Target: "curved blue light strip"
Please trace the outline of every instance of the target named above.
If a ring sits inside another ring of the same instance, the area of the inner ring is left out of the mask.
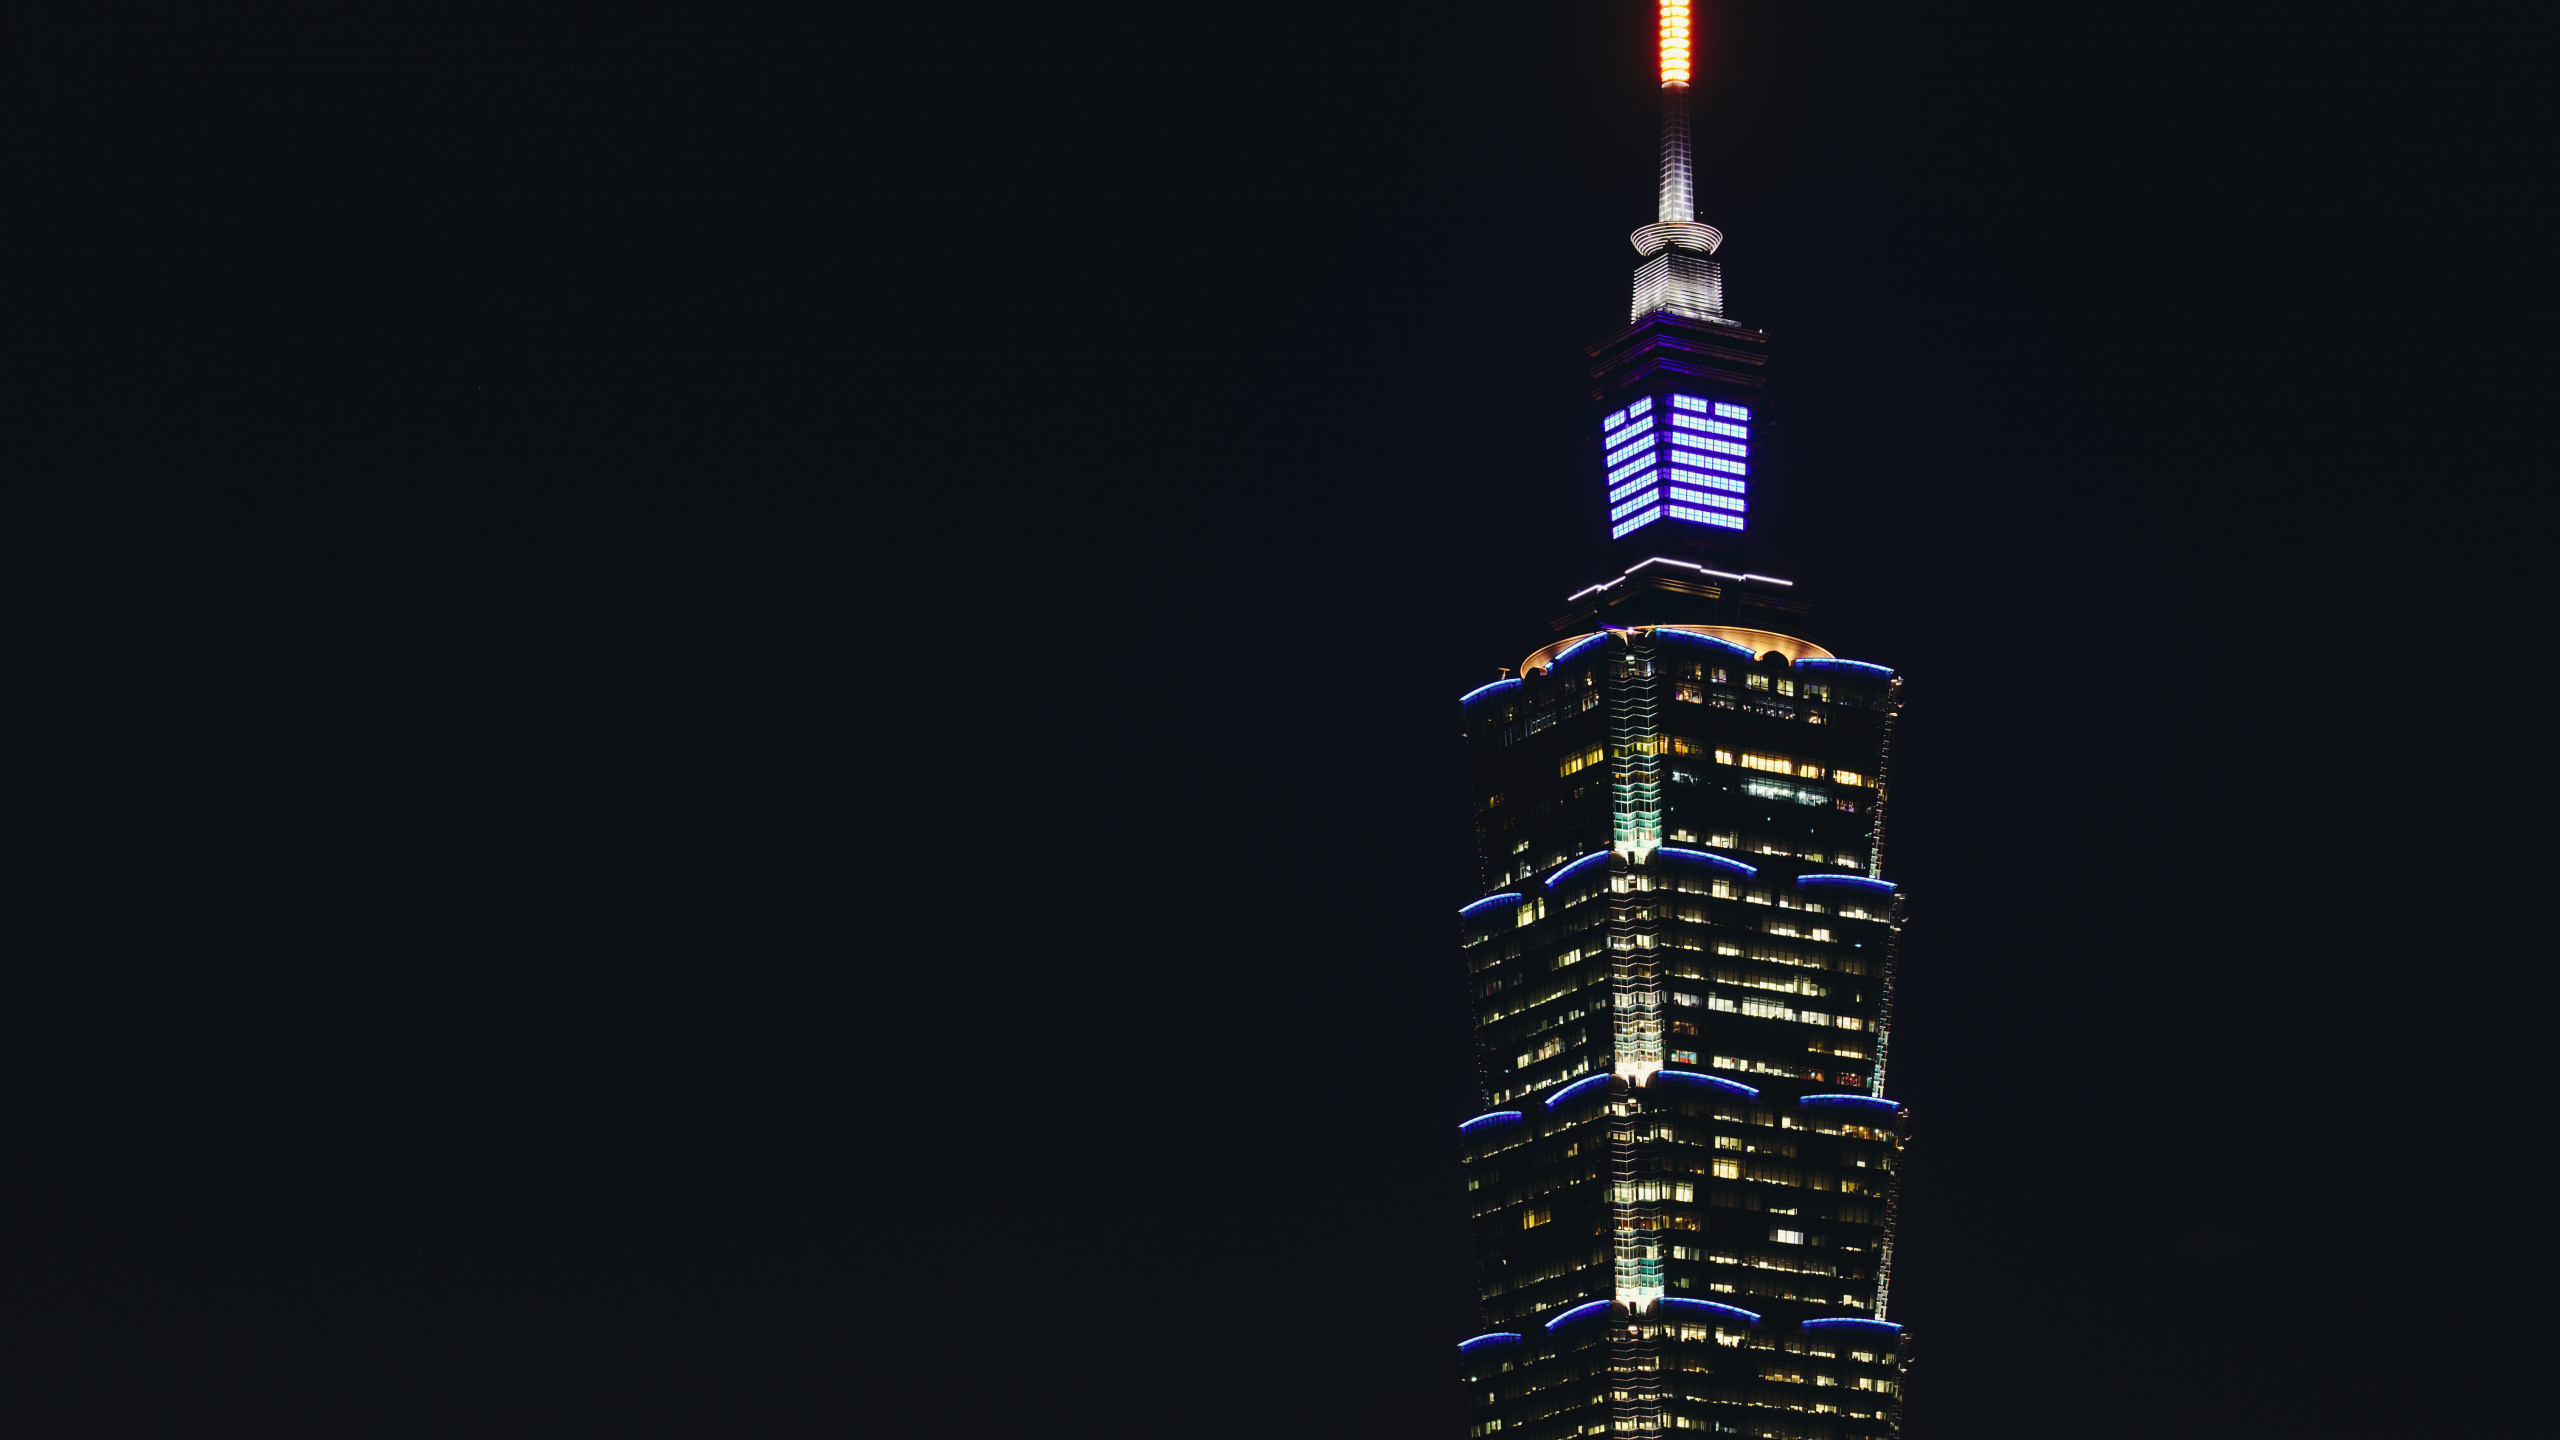
[[[1521,1111],[1497,1111],[1483,1114],[1461,1123],[1458,1127],[1462,1133],[1489,1122],[1507,1120],[1516,1122],[1523,1118]]]
[[[1756,868],[1742,862],[1708,852],[1661,845],[1657,849],[1660,854],[1685,860],[1700,861],[1748,876],[1757,876]]]
[[[1549,665],[1559,665],[1572,656],[1591,645],[1603,641],[1608,637],[1605,631],[1577,642],[1555,655]]]
[[[1461,908],[1458,913],[1463,917],[1471,914],[1482,907],[1504,901],[1518,903],[1522,897],[1515,893],[1506,892],[1479,900]]]
[[[1491,1332],[1459,1342],[1457,1348],[1463,1353],[1497,1343],[1519,1343],[1523,1337],[1519,1334],[1512,1332]]]
[[[1506,678],[1495,681],[1469,692],[1460,698],[1460,705],[1465,705],[1490,692],[1501,689],[1519,686],[1522,682],[1517,679]]]
[[[1729,651],[1746,660],[1756,659],[1756,655],[1745,646],[1718,638],[1684,630],[1665,628],[1656,628],[1656,638],[1669,637],[1718,648]]]
[[[1587,1077],[1563,1088],[1545,1100],[1544,1105],[1550,1109],[1580,1091],[1593,1085],[1604,1084],[1610,1077],[1604,1074]]]
[[[1608,1300],[1595,1300],[1575,1307],[1545,1323],[1545,1328],[1551,1331],[1562,1325],[1599,1311],[1605,1311],[1612,1302]]]
[[[1810,1330],[1815,1329],[1849,1328],[1868,1329],[1891,1335],[1898,1335],[1903,1327],[1899,1323],[1856,1317],[1828,1317],[1803,1320],[1800,1324],[1800,1329]]]
[[[1688,1306],[1738,1318],[1751,1325],[1758,1325],[1763,1317],[1759,1314],[1730,1305],[1686,1297],[1664,1296],[1659,1303],[1666,1306]]]
[[[1550,890],[1571,874],[1592,863],[1605,860],[1612,852],[1608,851],[1599,851],[1579,858],[1567,864],[1549,876],[1544,883]]]
[[[1885,1114],[1893,1114],[1899,1111],[1899,1102],[1880,1097],[1840,1093],[1827,1093],[1802,1096],[1798,1101],[1799,1106],[1815,1106],[1870,1109]]]
[[[1757,1088],[1717,1076],[1694,1072],[1666,1069],[1656,1072],[1656,1079],[1668,1078],[1706,1083],[1748,1099],[1758,1100],[1761,1092]]]
[[[1795,882],[1797,886],[1814,885],[1845,885],[1889,893],[1895,892],[1896,886],[1894,882],[1847,874],[1815,873],[1799,876]]]
[[[1847,667],[1887,676],[1893,673],[1891,667],[1866,662],[1837,658],[1808,658],[1794,662],[1796,668]]]

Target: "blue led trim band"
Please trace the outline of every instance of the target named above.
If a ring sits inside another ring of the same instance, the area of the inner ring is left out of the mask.
[[[1545,1329],[1552,1331],[1562,1325],[1598,1312],[1606,1311],[1612,1302],[1607,1300],[1595,1300],[1575,1307],[1545,1323]]]
[[[1707,852],[1667,846],[1660,846],[1656,852],[1666,856],[1687,860],[1703,862],[1747,876],[1756,876],[1758,872],[1755,867],[1733,859]]]
[[[1463,917],[1471,914],[1478,909],[1501,902],[1519,903],[1522,897],[1518,894],[1506,892],[1485,898],[1461,908],[1458,913]]]
[[[1671,1079],[1703,1083],[1751,1100],[1759,1099],[1761,1093],[1757,1088],[1721,1077],[1694,1072],[1665,1069],[1656,1072],[1655,1079]]]
[[[1799,1106],[1811,1106],[1822,1108],[1864,1109],[1889,1115],[1897,1113],[1900,1107],[1898,1102],[1885,1098],[1851,1094],[1817,1094],[1802,1096],[1798,1101]]]
[[[1691,1307],[1741,1319],[1751,1325],[1758,1325],[1763,1318],[1760,1314],[1727,1304],[1685,1297],[1663,1296],[1659,1303],[1664,1306]]]
[[[1612,851],[1598,851],[1579,858],[1569,863],[1549,876],[1544,883],[1551,890],[1567,877],[1586,866],[1606,859]]]
[[[1461,1123],[1458,1127],[1462,1133],[1469,1131],[1478,1126],[1493,1122],[1510,1121],[1516,1122],[1524,1118],[1521,1111],[1497,1111],[1483,1114]]]
[[[1797,666],[1803,668],[1830,668],[1841,667],[1857,669],[1889,677],[1893,672],[1891,667],[1865,662],[1835,658],[1816,657],[1796,661]]]
[[[1518,686],[1522,683],[1516,679],[1504,678],[1477,688],[1461,697],[1460,702],[1462,706],[1471,703],[1480,697],[1494,691]]]
[[[1568,658],[1591,645],[1606,640],[1606,631],[1585,638],[1556,654],[1550,666],[1559,665]]]
[[[1603,1074],[1590,1076],[1565,1087],[1544,1101],[1545,1107],[1551,1109],[1579,1092],[1596,1085],[1604,1084],[1610,1077]]]
[[[1726,650],[1746,660],[1757,659],[1756,654],[1747,647],[1716,637],[1685,630],[1662,627],[1654,632],[1657,639],[1668,637],[1695,644],[1701,644]]]
[[[1845,885],[1889,894],[1896,890],[1895,882],[1852,875],[1816,873],[1799,876],[1795,882],[1797,886],[1816,885]]]
[[[1843,1328],[1866,1329],[1889,1335],[1898,1335],[1903,1328],[1899,1323],[1858,1317],[1828,1317],[1803,1320],[1799,1327],[1806,1330]]]
[[[1457,1348],[1463,1353],[1493,1345],[1506,1343],[1515,1344],[1520,1342],[1522,1338],[1520,1334],[1512,1332],[1492,1332],[1467,1339],[1459,1343]]]

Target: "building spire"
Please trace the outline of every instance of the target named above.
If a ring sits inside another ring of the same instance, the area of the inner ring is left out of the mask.
[[[1706,319],[1723,319],[1720,267],[1711,257],[1722,241],[1718,229],[1696,221],[1688,96],[1692,72],[1691,0],[1660,0],[1661,154],[1657,222],[1637,230],[1630,239],[1649,263],[1637,271],[1632,321],[1663,311]]]

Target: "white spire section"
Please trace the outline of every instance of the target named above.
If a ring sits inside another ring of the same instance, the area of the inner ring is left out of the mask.
[[[1720,265],[1710,258],[1722,241],[1717,228],[1696,221],[1688,100],[1692,52],[1690,0],[1660,0],[1661,150],[1657,222],[1637,230],[1630,239],[1649,262],[1637,272],[1632,321],[1664,309],[1695,318],[1722,320]]]

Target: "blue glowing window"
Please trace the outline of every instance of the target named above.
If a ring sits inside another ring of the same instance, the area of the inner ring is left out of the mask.
[[[1673,416],[1672,425],[1682,429],[1699,431],[1746,441],[1749,437],[1749,427],[1720,421],[1694,419],[1682,416]]]
[[[1692,449],[1705,450],[1737,457],[1747,457],[1750,452],[1748,446],[1738,442],[1708,437],[1681,435],[1667,437],[1672,445]]]
[[[1713,413],[1720,418],[1745,421],[1752,420],[1752,412],[1745,406],[1728,403],[1716,403],[1713,408]]]
[[[1693,485],[1735,494],[1747,493],[1747,483],[1742,479],[1720,475],[1714,475],[1673,466],[1666,469],[1667,477],[1676,483]]]
[[[1652,453],[1648,452],[1638,459],[1616,467],[1609,471],[1607,477],[1609,483],[1614,485],[1640,470],[1651,468],[1655,462]]]
[[[1703,414],[1712,412],[1711,402],[1695,397],[1674,394],[1671,398],[1675,409]]]
[[[1634,497],[1613,507],[1609,517],[1614,521],[1646,505],[1658,502],[1661,497],[1658,491],[1648,489]]]
[[[1747,503],[1742,499],[1673,487],[1669,492],[1671,499],[1712,508],[1740,512],[1747,510]]]
[[[1758,1325],[1762,1318],[1760,1314],[1722,1303],[1676,1296],[1663,1296],[1659,1303],[1665,1307],[1677,1307],[1688,1310],[1704,1311],[1740,1319],[1750,1325]]]
[[[1470,1353],[1478,1349],[1505,1344],[1518,1344],[1522,1338],[1520,1334],[1512,1332],[1491,1332],[1460,1342],[1457,1348],[1463,1353]]]
[[[1640,515],[1613,526],[1611,534],[1613,539],[1621,537],[1645,525],[1662,518],[1663,511],[1657,510],[1649,510]],[[1732,528],[1741,528],[1739,521],[1735,521]]]
[[[1648,468],[1634,478],[1610,490],[1609,499],[1613,504],[1641,488],[1654,484],[1659,478],[1654,470]],[[1733,482],[1738,486],[1740,482]]]
[[[1612,1302],[1605,1300],[1596,1300],[1576,1306],[1544,1324],[1546,1328],[1551,1331],[1564,1324],[1605,1312]]]
[[[1639,437],[1634,443],[1613,449],[1604,456],[1604,463],[1613,467],[1635,457],[1650,456],[1652,441],[1650,437]]]
[[[1739,476],[1750,474],[1747,462],[1712,455],[1685,453],[1679,453],[1674,457],[1682,463],[1696,465],[1708,469]]]
[[[1625,412],[1631,418],[1641,417],[1651,413],[1653,406],[1652,397],[1647,397],[1632,404]]]
[[[1665,510],[1672,518],[1697,523],[1739,530],[1745,529],[1745,522],[1740,516],[1676,505],[1671,505]]]
[[[1629,416],[1627,410],[1623,409],[1611,414],[1605,418],[1603,424],[1604,432],[1613,431],[1623,425]]]

